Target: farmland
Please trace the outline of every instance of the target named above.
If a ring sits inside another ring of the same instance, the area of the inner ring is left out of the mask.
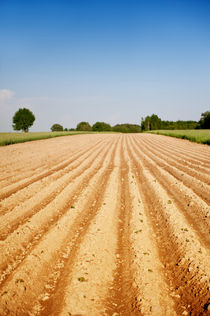
[[[36,140],[46,139],[51,138],[70,135],[82,134],[84,132],[71,131],[73,132],[65,132],[61,131],[63,132],[42,132],[16,133],[0,133],[0,146],[3,146],[11,144],[20,143]]]
[[[38,140],[46,139],[64,136],[68,136],[82,134],[95,134],[99,132],[89,131],[78,131],[74,130],[76,131],[70,131],[50,132],[30,132],[26,133],[22,132],[22,133],[17,132],[11,133],[0,133],[0,146],[3,146],[12,144],[21,143]],[[110,132],[103,131],[102,133],[110,133]],[[111,132],[111,133],[115,133],[116,132]]]
[[[199,130],[158,130],[150,131],[150,133],[152,133],[160,135],[164,135],[178,138],[185,139],[195,142],[200,143],[206,144],[210,145],[210,130],[208,129],[201,130],[197,129]]]
[[[209,229],[210,205],[210,147],[160,135],[144,134],[93,134],[54,138],[46,140],[13,145],[0,148],[0,244],[1,248],[0,265],[0,315],[120,315],[205,315],[209,313],[210,247]]]

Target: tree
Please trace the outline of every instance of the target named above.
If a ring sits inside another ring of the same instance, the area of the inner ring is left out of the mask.
[[[150,124],[151,130],[157,130],[161,128],[161,120],[157,115],[153,114],[152,114],[150,118]]]
[[[182,129],[194,129],[198,127],[198,122],[194,121],[180,121],[182,120],[174,121],[162,121],[157,115],[153,114],[150,116],[145,117],[147,118],[141,118],[141,127],[142,131],[156,130],[161,129],[167,130]],[[210,127],[202,127],[205,128],[210,128]],[[206,111],[204,114],[207,113]]]
[[[87,122],[83,122],[85,121],[78,123],[77,126],[76,130],[79,131],[91,131],[92,129],[89,123]]]
[[[51,128],[51,130],[52,132],[57,131],[63,131],[63,126],[60,126],[62,125],[55,123],[57,124],[53,124]]]
[[[13,129],[16,130],[23,130],[24,132],[28,132],[29,126],[30,128],[33,124],[35,120],[35,116],[34,115],[29,109],[25,108],[19,108],[19,110],[14,114],[13,119]]]
[[[148,116],[144,119],[142,117],[141,122],[141,127],[142,131],[146,131],[151,130],[151,118],[152,117]]]
[[[141,132],[141,128],[140,125],[134,124],[124,123],[126,124],[118,124],[112,127],[112,130],[116,132],[127,133],[137,133]]]
[[[201,118],[199,122],[200,128],[205,129],[210,129],[210,111],[207,111],[201,114]]]
[[[160,129],[161,127],[161,120],[157,115],[153,114],[151,116],[147,116],[144,120],[144,118],[141,119],[141,127],[142,131],[155,130]]]
[[[92,130],[95,131],[111,131],[112,129],[110,125],[104,122],[97,122],[92,126]]]

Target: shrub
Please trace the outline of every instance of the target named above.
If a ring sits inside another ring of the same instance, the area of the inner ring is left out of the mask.
[[[52,132],[57,131],[63,131],[63,126],[60,126],[62,125],[55,123],[57,124],[53,124],[51,128],[51,130]]]
[[[113,126],[112,130],[116,132],[127,133],[137,133],[141,132],[141,128],[140,125],[134,124],[118,124],[114,126]]]
[[[85,121],[78,123],[77,126],[76,130],[79,131],[91,131],[92,129],[89,123],[87,122],[83,122]]]
[[[112,130],[111,126],[107,123],[103,122],[97,122],[92,126],[92,130],[95,131],[99,131],[97,132],[104,131],[110,131]]]
[[[210,111],[207,111],[201,114],[201,118],[199,122],[199,127],[202,129],[210,129]]]

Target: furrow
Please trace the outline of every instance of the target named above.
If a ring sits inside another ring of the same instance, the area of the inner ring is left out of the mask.
[[[158,137],[152,138],[148,137],[144,137],[144,139],[151,143],[152,143],[156,146],[160,146],[163,150],[166,149],[170,152],[185,159],[190,160],[188,161],[194,166],[202,165],[204,167],[208,167],[209,165],[209,161],[206,166],[203,162],[200,162],[200,158],[202,159],[201,155],[197,158],[192,158],[190,154],[191,154],[193,149],[194,147],[194,152],[199,154],[200,155],[204,154],[208,161],[209,153],[209,147],[206,145],[201,144],[197,144],[189,142],[188,141],[183,143],[183,140],[180,140],[176,139],[176,143],[173,142],[172,138],[170,138],[170,142],[166,142],[164,137],[164,140]],[[186,149],[189,148],[188,150]]]
[[[56,147],[49,146],[49,142],[45,143],[48,150],[47,154],[42,145],[41,147],[39,142],[32,144],[34,145],[28,143],[27,146],[22,144],[18,144],[14,145],[8,147],[0,148],[0,151],[2,151],[2,157],[8,157],[5,165],[3,160],[0,161],[1,165],[2,175],[6,174],[7,180],[12,179],[12,182],[16,182],[20,177],[20,179],[24,178],[22,174],[18,174],[24,169],[25,174],[32,172],[41,173],[46,169],[46,165],[53,166],[60,163],[66,159],[66,155],[70,153],[74,155],[74,151],[71,151],[70,148],[66,149],[66,147],[61,148],[61,150],[56,150]],[[32,166],[31,161],[35,159],[33,158],[36,157],[36,158]],[[37,152],[37,144],[39,148],[39,155]],[[11,158],[16,157],[15,161]]]
[[[105,139],[102,135],[98,135],[98,137],[94,137],[94,135],[88,135],[91,137],[86,137],[79,135],[72,137],[67,137],[42,140],[31,143],[14,144],[14,145],[2,147],[0,149],[0,162],[2,174],[13,175],[20,171],[24,169],[24,171],[32,170],[35,172],[41,172],[47,168],[54,166],[62,162],[66,157],[79,151],[83,147],[93,146],[101,142],[107,141],[108,137]],[[32,166],[31,161],[34,161]]]
[[[74,210],[70,209],[67,212],[51,230],[42,238],[41,242],[37,245],[19,268],[13,273],[4,286],[1,293],[0,310],[1,315],[22,315],[31,313],[35,315],[40,313],[43,305],[50,298],[50,292],[56,284],[62,271],[69,259],[74,260],[74,253],[79,246],[82,238],[85,234],[91,222],[95,216],[102,202],[102,198],[104,194],[112,169],[112,160],[117,146],[111,147],[107,156],[104,161],[104,165],[95,176],[91,180],[90,186],[84,194],[88,195],[84,201],[84,197],[76,204]],[[56,243],[51,242],[56,238]]]
[[[42,173],[46,168],[45,164],[41,163],[43,165],[37,168],[31,168],[31,162],[30,164],[30,170],[26,171],[25,164],[24,165],[24,173],[22,172],[22,168],[16,169],[18,170],[13,170],[12,175],[7,177],[7,179],[3,179],[8,181],[5,184],[4,184],[2,179],[0,182],[0,187],[3,188],[8,186],[12,183],[19,183],[17,182],[23,179],[30,179],[33,174],[36,173]],[[98,145],[92,146],[86,145],[86,147],[81,150],[71,153],[66,153],[60,157],[59,158],[56,162],[54,167],[56,168],[56,164],[59,168],[60,164],[63,164],[65,169],[65,165],[69,165],[76,159],[83,156],[85,154],[90,150],[97,146]],[[66,157],[68,157],[71,156],[71,159],[66,159]],[[12,180],[8,182],[9,179],[10,180],[10,179]]]
[[[15,168],[15,166],[12,167],[14,167],[12,171],[10,173],[12,174],[0,180],[0,187],[3,188],[8,186],[14,183],[17,183],[24,179],[29,179],[35,174],[33,173],[40,174],[44,172],[42,171],[46,171],[46,161],[41,161],[39,166],[35,167],[36,168],[32,167],[31,162],[30,162],[33,157],[30,160],[29,162],[25,161],[24,162],[24,174],[23,171],[23,167]],[[62,163],[65,163],[67,154],[60,156],[58,156],[55,162],[53,161],[52,163],[53,167]],[[49,165],[50,163],[48,159],[48,163]],[[46,158],[49,159],[49,157]]]
[[[21,225],[22,225],[35,214],[45,207],[55,199],[57,195],[61,193],[72,181],[83,174],[93,163],[97,156],[100,152],[102,148],[89,153],[83,157],[81,161],[80,160],[75,162],[70,169],[65,170],[64,176],[62,171],[60,177],[61,178],[57,178],[47,186],[45,185],[44,189],[43,189],[31,198],[25,202],[20,204],[16,207],[10,212],[1,217],[0,230],[0,240],[4,240],[10,232],[11,233]]]
[[[30,203],[30,198],[33,202],[34,197],[38,194],[40,194],[42,190],[51,185],[52,182],[54,182],[61,177],[77,167],[80,164],[90,155],[96,151],[99,149],[97,148],[102,148],[102,144],[101,147],[97,146],[94,148],[91,147],[89,150],[87,150],[85,154],[78,155],[74,155],[74,157],[71,162],[70,165],[58,171],[56,171],[50,175],[40,180],[35,182],[28,186],[18,191],[7,198],[1,201],[0,205],[1,207],[0,214],[3,215],[13,210],[16,206],[20,206],[22,207],[24,202],[29,203]],[[40,199],[38,203],[41,203]]]
[[[173,152],[168,151],[166,147],[161,148],[161,147],[157,145],[152,142],[145,141],[144,139],[141,139],[141,144],[143,141],[144,147],[144,148],[148,150],[154,154],[162,158],[168,162],[173,164],[176,168],[185,172],[189,175],[194,177],[199,180],[207,184],[210,184],[210,170],[207,168],[202,168],[199,166],[195,167],[188,163],[188,162],[185,157],[181,157]],[[210,160],[210,155],[209,158]]]
[[[106,295],[113,278],[113,274],[116,264],[117,233],[118,223],[118,215],[119,185],[118,181],[119,167],[119,152],[121,139],[119,140],[115,154],[112,158],[110,166],[111,172],[106,188],[100,196],[100,203],[98,203],[98,210],[96,215],[85,228],[81,233],[79,238],[80,244],[76,243],[71,251],[71,255],[66,263],[64,270],[52,294],[42,310],[41,315],[74,315],[79,314],[84,315],[101,315],[105,313],[105,309],[103,300]]]
[[[156,164],[155,159],[151,161],[151,158],[141,152],[137,146],[133,142],[133,149],[136,154],[140,156],[143,162],[146,169],[151,171],[154,177],[154,181],[158,180],[164,188],[170,197],[182,211],[187,220],[191,224],[198,234],[203,245],[209,247],[210,243],[209,232],[209,221],[210,211],[208,205],[197,196],[191,189],[187,187],[180,181],[174,178],[174,176],[164,169],[161,168]]]
[[[136,154],[133,145],[130,145],[130,150],[129,155],[134,167],[133,170],[135,172],[139,188],[143,201],[147,216],[155,233],[160,259],[165,268],[165,276],[171,291],[171,295],[174,299],[176,311],[179,315],[185,313],[192,315],[200,315],[205,312],[205,307],[208,303],[210,272],[210,254],[208,248],[203,247],[196,233],[189,224],[182,214],[182,210],[171,201],[169,196],[160,183],[155,179],[151,171],[152,167],[150,169],[146,168],[141,156]]]
[[[186,168],[182,168],[175,163],[171,161],[167,162],[166,160],[167,156],[163,158],[161,156],[160,158],[158,154],[153,153],[152,149],[148,151],[142,145],[141,150],[142,152],[154,161],[155,161],[158,166],[163,169],[167,171],[172,175],[178,180],[182,182],[187,187],[191,189],[194,193],[200,197],[209,205],[210,205],[210,197],[209,193],[210,191],[210,187],[208,184],[204,183],[198,179],[194,176],[194,177],[186,173]],[[138,141],[137,144],[139,144]]]
[[[160,135],[149,135],[152,137],[148,137],[152,140],[156,140],[159,144],[159,141],[169,148],[173,150],[174,148],[176,152],[180,152],[188,157],[190,157],[199,163],[200,164],[209,167],[210,163],[209,162],[209,149],[208,145],[204,145],[192,143],[190,141],[177,139],[172,137],[168,137]]]
[[[145,134],[81,135],[77,137],[66,137],[9,146],[0,150],[1,180],[0,185],[5,185],[3,194],[16,187],[17,192],[0,201],[0,253],[0,316],[38,316],[97,315],[112,316],[149,315],[153,316],[208,315],[210,306],[209,295],[210,273],[210,220],[208,175],[209,171],[209,147],[164,136]],[[41,175],[41,179],[24,186],[18,190],[18,186]]]
[[[132,198],[130,226],[130,234],[132,257],[130,269],[133,269],[133,285],[136,289],[137,293],[137,301],[140,307],[140,311],[142,315],[152,315],[157,316],[168,315],[172,316],[177,314],[174,309],[174,303],[172,298],[170,295],[170,290],[164,276],[163,265],[159,259],[158,250],[155,237],[155,233],[148,219],[142,197],[139,190],[138,183],[135,172],[135,168],[126,150],[126,155],[125,157],[129,167],[129,176],[128,181]]]
[[[128,165],[125,158],[125,138],[128,136],[124,136],[123,146],[121,146],[120,161],[120,176],[119,180],[120,188],[120,202],[119,217],[118,236],[117,251],[116,255],[117,259],[117,264],[114,275],[114,279],[106,300],[106,311],[108,315],[141,315],[140,308],[140,304],[137,299],[137,290],[134,284],[134,280],[133,271],[131,268],[132,258],[131,246],[130,233],[131,235],[130,226],[130,222],[132,210],[132,200],[130,192],[128,172]]]
[[[94,164],[89,169],[84,172],[82,176],[76,179],[70,184],[48,205],[37,214],[34,215],[31,219],[10,235],[8,237],[5,241],[1,242],[2,254],[0,259],[1,277],[1,282],[5,281],[8,276],[22,261],[31,250],[51,226],[55,225],[58,219],[62,217],[71,206],[74,206],[75,201],[77,201],[81,193],[87,186],[92,177],[98,177],[104,169],[105,162],[104,160],[109,149],[105,148],[101,156],[97,158]]]
[[[67,159],[66,161],[62,162],[57,165],[52,167],[52,168],[42,172],[41,174],[35,175],[28,179],[24,179],[23,177],[23,180],[16,183],[12,184],[9,186],[1,189],[0,197],[0,201],[6,198],[20,190],[27,186],[31,185],[33,183],[41,180],[49,176],[58,171],[63,169],[69,165],[72,161],[72,159]]]

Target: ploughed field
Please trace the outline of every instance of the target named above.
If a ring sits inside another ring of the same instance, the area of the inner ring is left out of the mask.
[[[97,134],[58,138],[8,146],[0,149],[0,315],[116,315],[209,315],[210,311],[209,299],[210,269],[210,208],[210,147],[164,136],[148,134]]]

